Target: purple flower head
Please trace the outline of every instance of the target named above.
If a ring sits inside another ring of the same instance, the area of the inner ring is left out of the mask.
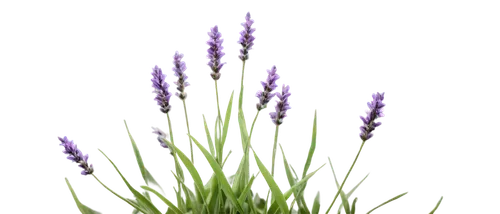
[[[80,167],[84,169],[80,174],[85,175],[92,174],[94,170],[92,165],[91,163],[89,167],[88,160],[88,153],[87,155],[83,155],[81,151],[76,147],[78,146],[72,142],[74,141],[67,140],[69,139],[65,136],[64,138],[58,137],[58,138],[61,142],[60,146],[64,146],[65,150],[63,150],[63,153],[68,155],[67,159],[71,160],[74,162],[78,163]]]
[[[164,131],[160,129],[158,130],[151,130],[151,134],[155,137],[154,138],[162,150],[167,150],[167,145],[165,141],[168,137],[167,132]]]
[[[270,93],[277,87],[276,81],[281,77],[275,72],[277,71],[276,66],[273,66],[271,70],[267,70],[268,74],[268,78],[267,76],[266,82],[262,81],[261,82],[262,86],[264,87],[264,91],[258,91],[256,95],[259,99],[259,103],[257,103],[257,110],[259,111],[267,107],[268,102],[276,95],[274,93]]]
[[[278,102],[277,100],[277,105],[275,106],[276,112],[271,112],[270,115],[273,122],[277,125],[278,125],[282,124],[283,120],[287,115],[286,116],[286,111],[291,108],[289,105],[288,98],[291,94],[289,91],[289,86],[287,86],[283,85],[281,95],[278,91],[276,94],[280,100]]]
[[[168,89],[169,85],[165,80],[166,75],[163,74],[161,69],[157,66],[155,66],[152,73],[153,77],[154,78],[150,80],[153,82],[154,93],[158,94],[157,95],[154,100],[156,100],[158,105],[162,108],[159,109],[164,113],[168,113],[172,107],[169,105],[169,101],[172,94],[168,92]]]
[[[373,135],[371,132],[377,127],[381,125],[381,122],[374,122],[376,118],[382,117],[384,116],[383,112],[383,108],[385,104],[381,102],[384,100],[384,93],[381,94],[377,92],[377,93],[372,95],[373,101],[367,103],[369,110],[366,112],[368,116],[364,117],[360,116],[360,117],[363,122],[363,126],[359,127],[361,131],[360,136],[363,141],[370,139]]]
[[[179,97],[182,100],[186,99],[188,93],[184,92],[185,87],[189,86],[190,84],[186,81],[188,77],[184,72],[186,70],[186,66],[184,61],[181,61],[184,55],[177,52],[176,52],[174,56],[174,60],[173,62],[174,66],[172,69],[175,73],[173,74],[179,78],[177,82],[174,83],[177,85],[177,90],[180,90],[175,95]]]
[[[251,28],[251,27],[254,22],[254,21],[251,17],[249,12],[248,12],[245,17],[246,21],[240,24],[244,27],[244,30],[240,32],[240,38],[238,42],[238,43],[242,45],[242,49],[240,49],[240,54],[239,58],[243,61],[248,60],[249,56],[248,55],[248,51],[252,49],[254,43],[253,42],[255,38],[252,34],[255,30],[255,28]]]
[[[211,75],[214,80],[218,80],[222,74],[218,73],[225,63],[220,62],[221,58],[226,54],[222,52],[223,48],[222,45],[223,39],[221,39],[221,34],[218,30],[218,26],[217,25],[210,29],[212,30],[208,33],[208,34],[210,38],[207,42],[207,44],[211,47],[206,51],[208,51],[208,55],[207,56],[210,60],[208,64],[212,70],[212,71]]]

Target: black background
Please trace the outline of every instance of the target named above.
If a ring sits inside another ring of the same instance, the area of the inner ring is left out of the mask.
[[[393,88],[393,120],[385,122],[385,136],[377,138],[377,145],[370,145],[369,160],[361,162],[362,167],[377,167],[377,185],[370,185],[369,193],[361,194],[362,207],[367,205],[367,200],[382,199],[384,192],[398,192],[400,184],[417,184],[417,201],[402,201],[400,209],[386,209],[385,213],[422,213],[424,207],[431,207],[431,192],[450,192],[452,186],[448,128],[446,119],[451,108],[447,96],[454,92],[445,85],[450,81],[446,75],[439,73],[450,49],[450,38],[447,34],[452,18],[440,15],[436,7],[413,5],[379,5],[375,7],[336,5],[303,4],[285,5],[256,3],[240,4],[234,2],[195,6],[170,4],[145,8],[139,13],[116,8],[117,15],[110,15],[107,10],[98,7],[81,12],[70,10],[46,15],[40,25],[39,42],[34,52],[45,58],[40,65],[42,72],[33,77],[43,77],[47,83],[40,88],[44,95],[42,120],[43,136],[55,135],[55,128],[73,128],[73,135],[96,137],[93,143],[116,142],[118,112],[129,112],[129,118],[136,120],[140,127],[142,120],[151,119],[151,106],[143,104],[143,65],[151,62],[151,56],[160,55],[164,64],[169,54],[167,49],[172,47],[193,48],[195,55],[199,45],[199,24],[207,22],[208,16],[225,16],[226,31],[230,30],[231,17],[239,15],[240,8],[246,7],[257,8],[257,15],[265,17],[265,49],[258,49],[258,65],[250,65],[249,72],[261,71],[262,65],[271,63],[271,56],[280,56],[280,62],[289,74],[289,79],[298,80],[300,87],[297,92],[297,121],[290,121],[290,139],[301,139],[290,144],[302,145],[302,130],[303,112],[311,110],[311,104],[321,103],[323,130],[332,130],[330,138],[322,137],[321,151],[337,152],[338,158],[349,159],[351,148],[351,112],[359,111],[359,96],[367,96],[367,88]],[[45,207],[58,213],[70,213],[71,201],[63,201],[63,186],[54,184],[54,176],[70,175],[70,171],[64,170],[62,162],[53,159],[54,145],[44,145],[43,149],[49,169],[45,181],[37,179],[47,200]],[[200,89],[194,89],[194,104],[206,103],[203,97],[196,98],[196,94],[206,94],[203,83]],[[98,201],[98,206],[118,207],[118,201]],[[193,71],[199,71],[199,57],[193,57]],[[298,146],[291,150],[300,157],[304,149]],[[193,72],[194,79],[199,79],[199,72]],[[255,79],[250,79],[250,86],[255,85]],[[82,190],[91,186],[81,185]],[[448,213],[446,208],[440,213]]]

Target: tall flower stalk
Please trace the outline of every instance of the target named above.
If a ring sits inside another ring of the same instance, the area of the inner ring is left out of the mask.
[[[222,52],[223,48],[222,44],[224,39],[221,39],[221,34],[218,29],[218,25],[215,25],[208,34],[210,38],[207,42],[209,49],[207,49],[208,54],[207,56],[210,60],[207,65],[212,69],[211,76],[214,80],[215,85],[216,97],[217,105],[218,117],[217,121],[219,129],[219,136],[221,136],[221,131],[223,124],[221,115],[220,110],[217,81],[219,80],[221,75],[220,72],[221,69],[225,63],[221,63],[221,59],[226,53]],[[222,154],[218,154],[218,161],[222,166]],[[222,150],[216,150],[220,152]]]
[[[254,44],[255,37],[252,35],[255,30],[255,28],[251,28],[254,21],[251,17],[250,13],[248,12],[245,17],[245,22],[241,23],[241,24],[244,28],[245,29],[240,32],[240,37],[238,41],[238,43],[242,45],[242,49],[241,47],[240,52],[239,58],[243,61],[242,72],[240,91],[240,96],[239,100],[238,109],[241,110],[242,109],[243,95],[243,87],[244,75],[246,60],[250,59],[249,58],[249,50],[251,50]]]
[[[276,93],[279,99],[275,107],[276,112],[272,112],[271,111],[270,116],[273,122],[276,126],[274,143],[273,147],[272,164],[272,169],[271,173],[274,177],[275,159],[278,136],[279,126],[283,123],[283,119],[287,116],[286,112],[291,108],[289,104],[288,99],[291,94],[289,91],[289,86],[282,85],[282,92],[280,93]]]
[[[333,212],[334,205],[341,194],[344,186],[350,179],[355,167],[358,163],[359,159],[363,153],[364,149],[368,142],[372,140],[375,135],[375,130],[382,127],[384,118],[386,116],[387,108],[387,94],[382,90],[377,90],[371,94],[369,99],[365,102],[365,109],[361,111],[360,115],[358,117],[358,136],[361,142],[356,149],[356,153],[352,161],[342,179],[333,198],[330,202],[329,207],[327,213]]]
[[[190,113],[189,107],[187,102],[188,96],[188,89],[191,85],[190,79],[188,71],[189,71],[188,63],[186,59],[186,56],[183,51],[179,48],[178,48],[173,51],[170,66],[174,79],[174,92],[180,105],[182,109],[182,113],[184,117],[184,130],[186,142],[190,143],[188,135],[191,135],[191,130],[192,132]],[[192,145],[188,145],[190,155],[193,162],[195,161],[194,149]]]

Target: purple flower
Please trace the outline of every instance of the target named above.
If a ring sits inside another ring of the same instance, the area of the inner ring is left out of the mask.
[[[286,111],[291,108],[289,105],[288,98],[291,94],[289,91],[289,86],[287,86],[283,85],[281,95],[278,91],[276,94],[280,100],[278,102],[277,100],[277,105],[275,106],[276,112],[271,112],[270,115],[273,122],[277,125],[278,125],[282,124],[283,120],[287,115],[286,116]]]
[[[226,54],[222,52],[223,48],[222,45],[223,39],[221,39],[221,34],[218,30],[218,29],[217,25],[212,28],[211,27],[211,32],[207,32],[210,38],[207,42],[207,44],[211,47],[206,51],[208,51],[208,55],[207,56],[210,60],[208,64],[212,70],[212,71],[211,75],[214,80],[218,80],[222,74],[218,73],[225,63],[220,62],[221,58]]]
[[[243,61],[248,60],[249,56],[248,55],[248,51],[252,49],[253,45],[253,42],[255,38],[252,34],[255,30],[255,28],[251,28],[251,27],[254,22],[251,18],[250,13],[248,12],[245,17],[246,21],[240,24],[244,27],[244,30],[240,32],[241,37],[240,38],[238,42],[238,43],[242,45],[242,49],[240,49],[240,54],[239,58]]]
[[[169,85],[165,80],[166,75],[163,74],[161,69],[157,66],[155,66],[152,73],[153,77],[154,78],[150,80],[153,82],[154,91],[153,92],[157,94],[157,95],[154,100],[156,100],[158,104],[161,108],[160,109],[163,113],[167,113],[170,111],[171,107],[169,104],[169,100],[172,94],[168,92],[168,89]]]
[[[377,92],[376,94],[372,94],[373,101],[367,103],[368,106],[370,110],[366,112],[368,116],[364,117],[360,116],[360,117],[364,124],[360,128],[361,131],[360,136],[363,141],[370,139],[373,135],[371,132],[377,127],[381,125],[381,122],[374,123],[375,119],[379,118],[384,116],[383,112],[383,108],[385,104],[381,102],[383,101],[385,92],[381,94]]]
[[[268,76],[266,80],[266,82],[261,81],[262,86],[264,87],[264,91],[258,91],[256,95],[259,99],[259,103],[257,103],[257,110],[259,111],[267,107],[268,102],[276,95],[274,93],[270,93],[277,87],[276,81],[281,77],[275,72],[277,71],[276,66],[273,66],[271,70],[267,70],[268,74]]]
[[[58,138],[61,142],[60,146],[64,146],[65,150],[63,150],[63,153],[68,155],[67,159],[71,160],[74,162],[78,163],[80,167],[84,169],[80,174],[85,175],[92,174],[94,170],[92,165],[91,163],[89,167],[88,160],[88,153],[87,155],[83,155],[81,151],[76,147],[78,146],[72,142],[74,141],[67,140],[69,139],[65,136],[64,138],[58,137]]]
[[[181,61],[184,55],[177,52],[176,52],[174,56],[174,60],[173,62],[174,66],[172,69],[175,73],[173,74],[179,78],[177,82],[174,83],[177,85],[177,90],[180,90],[175,95],[179,97],[182,101],[183,100],[187,97],[187,93],[185,92],[184,91],[185,87],[189,86],[190,84],[186,81],[188,77],[184,72],[186,70],[186,66],[184,61]]]
[[[168,149],[167,148],[167,144],[165,143],[165,139],[169,139],[168,138],[167,132],[166,132],[162,130],[151,130],[151,134],[156,138],[154,138],[160,147],[161,148],[164,150]]]

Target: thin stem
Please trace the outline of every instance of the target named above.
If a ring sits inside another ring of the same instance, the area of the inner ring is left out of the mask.
[[[224,154],[224,143],[222,140],[221,131],[222,133],[222,98],[220,88],[220,80],[217,80],[212,82],[212,86],[214,95],[214,100],[215,114],[216,112],[215,119],[215,137],[214,141],[216,145],[217,153],[215,160],[220,164],[222,163],[222,158]]]
[[[247,87],[247,81],[248,65],[244,62],[240,64],[240,76],[238,79],[238,112],[241,112],[243,108],[246,108],[247,104],[246,105],[247,102],[245,98],[245,94]]]
[[[123,200],[133,207],[142,212],[145,213],[145,211],[136,206],[121,196],[119,195],[104,184],[93,174],[91,175],[104,187],[109,191],[115,195],[116,196]]]
[[[253,131],[254,126],[257,118],[260,112],[260,111],[259,109],[254,119],[252,124],[251,129],[249,136],[249,140],[251,138]]]
[[[175,144],[173,138],[173,134],[171,122],[170,118],[168,113],[166,113],[167,115],[168,123],[169,127],[170,141],[174,146]],[[180,176],[180,174],[177,165],[178,167],[178,163],[177,154],[174,150],[173,154],[176,167],[176,173],[179,178]],[[179,192],[180,194],[181,188],[180,190],[181,186],[179,181],[177,181],[178,185]],[[183,180],[183,175],[182,178]]]
[[[279,141],[280,141],[279,136],[281,131],[281,127],[279,126],[273,126],[273,140],[271,143],[271,171],[273,175],[273,176],[276,180],[276,166],[278,166],[278,162],[277,160]],[[273,194],[270,195],[271,203],[273,200]]]
[[[356,155],[352,161],[351,165],[349,165],[349,167],[346,173],[345,173],[339,188],[335,194],[333,198],[333,201],[330,202],[330,206],[332,206],[337,203],[337,200],[340,194],[340,191],[343,191],[345,183],[349,180],[350,177],[352,172],[356,166],[360,157],[363,152],[363,149],[366,145],[366,141],[363,140],[358,148],[357,147]]]
[[[120,200],[127,204],[128,206],[138,210],[143,213],[148,213],[142,207],[136,206],[132,204],[127,203],[127,202],[128,201],[120,199],[123,197],[124,198],[130,198],[118,192],[112,188],[101,179],[97,173],[93,173],[89,176],[91,177],[95,180],[100,187],[107,190],[108,191],[113,191],[116,195],[115,197]]]
[[[196,159],[194,156],[194,150],[193,146],[189,140],[188,135],[192,134],[191,133],[189,129],[191,123],[188,121],[190,121],[189,117],[187,101],[185,100],[181,101],[180,100],[180,104],[182,105],[182,113],[184,117],[184,132],[185,136],[184,136],[187,143],[187,145],[189,152],[189,157],[190,157],[192,162],[195,163],[196,163]]]

